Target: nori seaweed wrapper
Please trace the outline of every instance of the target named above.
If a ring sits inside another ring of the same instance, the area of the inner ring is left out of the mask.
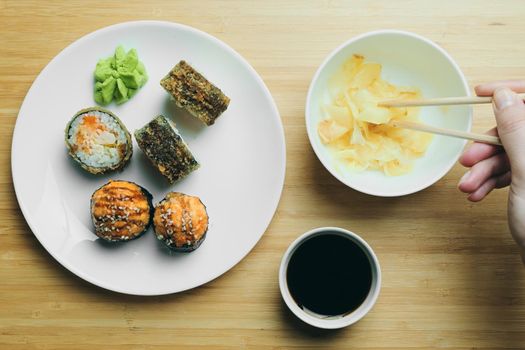
[[[215,121],[228,107],[230,100],[221,90],[210,82],[186,62],[182,60],[160,81],[160,85],[172,96],[177,106],[185,109],[191,114],[199,119],[208,126],[212,125]]]
[[[185,177],[200,166],[199,164],[182,138],[175,127],[164,116],[159,115],[143,127],[134,133],[135,137],[140,148],[157,169],[162,173],[171,184]]]

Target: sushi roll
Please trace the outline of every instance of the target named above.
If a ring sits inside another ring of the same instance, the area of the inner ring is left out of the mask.
[[[136,184],[131,182],[119,180],[115,181],[111,180],[94,192],[91,198],[91,216],[95,229],[95,234],[99,237],[110,242],[119,242],[128,241],[139,237],[146,231],[152,222],[153,212],[152,196],[147,190]]]
[[[205,238],[208,228],[208,222],[209,218],[205,207],[200,198],[176,192],[170,192],[155,208],[153,222],[156,237],[174,251],[186,252],[190,252],[198,248]]]
[[[134,133],[136,139],[139,146],[152,163],[171,184],[185,177],[198,168],[199,164],[192,154],[189,148],[180,135],[177,129],[164,116],[159,115],[143,127]]]
[[[215,121],[228,107],[230,100],[221,90],[210,82],[186,62],[182,60],[160,81],[160,85],[169,93],[178,107],[186,109],[191,114],[200,120],[208,126],[212,125]]]
[[[132,156],[132,146],[131,135],[121,121],[112,113],[105,109],[97,107],[92,107],[78,111],[67,125],[65,131],[65,140],[70,156],[84,169],[93,174],[100,174],[123,168]]]

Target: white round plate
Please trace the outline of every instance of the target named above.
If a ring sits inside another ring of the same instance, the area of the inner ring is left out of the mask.
[[[149,21],[139,21],[119,24],[96,31],[78,40],[66,48],[49,63],[33,83],[21,107],[14,132],[12,148],[12,172],[14,185],[20,207],[34,234],[51,255],[72,272],[91,283],[110,290],[134,295],[160,295],[178,292],[199,286],[219,276],[230,269],[249,253],[264,233],[276,210],[283,186],[285,170],[285,146],[283,129],[277,108],[266,86],[252,67],[234,50],[214,37],[189,27],[172,23]],[[134,141],[134,155],[124,171],[97,176],[87,173],[71,160],[67,153],[64,141],[64,127],[78,110],[95,105],[93,98],[93,72],[98,59],[110,56],[120,43],[127,49],[136,48],[149,76],[149,82],[130,100],[119,107],[113,103],[106,107],[120,117],[131,133],[161,113],[173,120],[201,165],[199,169],[180,182],[171,186],[149,162]],[[171,190],[199,196],[207,207],[211,222],[207,236],[199,249],[190,253],[172,253],[152,235],[152,228],[139,239],[122,244],[108,245],[93,234],[89,206],[91,194],[110,179],[121,179],[135,182],[149,190],[157,203]],[[176,107],[158,82],[181,58],[185,60],[232,98],[229,107],[209,128]]]

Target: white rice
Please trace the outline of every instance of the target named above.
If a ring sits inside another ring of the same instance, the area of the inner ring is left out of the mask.
[[[76,145],[77,134],[82,131],[85,135],[85,140],[82,145],[77,145],[75,156],[83,163],[89,166],[102,168],[114,166],[118,164],[122,161],[122,155],[119,154],[119,146],[127,144],[126,133],[115,119],[111,116],[103,112],[97,111],[89,111],[77,116],[71,124],[68,134],[68,143],[71,145]],[[96,116],[101,124],[105,125],[107,129],[104,133],[99,130],[95,133],[91,132],[87,133],[81,125],[85,116]],[[85,151],[81,148],[88,149]]]
[[[186,148],[189,152],[193,158],[197,163],[199,163],[196,157],[192,154],[191,154],[191,150],[189,146],[184,139],[177,128],[176,127],[175,123],[170,120],[167,118],[165,118],[168,123],[168,124],[174,132],[180,139],[182,143]],[[196,166],[199,167],[200,167],[200,165]]]

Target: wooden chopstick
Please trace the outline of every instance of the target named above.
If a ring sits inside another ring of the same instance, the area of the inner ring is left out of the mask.
[[[492,97],[470,97],[453,97],[437,98],[433,98],[414,100],[401,100],[399,99],[385,100],[378,102],[378,106],[387,107],[397,107],[420,106],[428,106],[451,105],[480,104],[492,103]],[[525,93],[519,93],[517,94],[520,98],[525,99]]]
[[[471,140],[473,141],[495,145],[502,146],[501,142],[499,137],[488,135],[461,131],[455,130],[436,127],[420,123],[410,121],[400,120],[391,120],[389,123],[394,126],[408,129],[426,132],[436,134]]]

